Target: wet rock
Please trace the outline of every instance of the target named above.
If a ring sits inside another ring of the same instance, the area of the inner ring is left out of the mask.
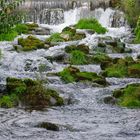
[[[113,15],[113,19],[111,27],[116,27],[114,28],[119,27],[125,26],[127,22],[126,21],[124,14],[124,13],[116,10],[114,14]]]
[[[86,32],[91,35],[95,33],[95,31],[88,29],[86,29]]]
[[[52,54],[51,55],[46,57],[46,58],[52,62],[55,61],[60,62],[64,61],[66,57],[65,52],[64,53],[61,49],[60,51],[57,51]]]
[[[79,50],[87,54],[89,53],[89,47],[88,46],[84,44],[81,44],[77,46],[78,50]]]
[[[35,35],[49,35],[50,33],[50,29],[48,28],[39,27],[39,28],[34,29],[31,33]]]
[[[65,40],[68,41],[70,40],[70,35],[65,33],[61,33],[60,36],[61,37]]]
[[[107,104],[112,104],[112,105],[116,104],[116,99],[114,97],[110,96],[104,98],[104,103]]]
[[[35,127],[37,127],[42,128],[53,131],[59,131],[59,126],[55,124],[48,122],[43,122],[39,124]]]
[[[121,98],[119,97],[123,96],[123,94],[122,90],[115,90],[113,93],[113,97],[117,98]]]

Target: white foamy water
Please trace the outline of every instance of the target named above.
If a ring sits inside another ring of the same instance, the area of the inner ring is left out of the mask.
[[[50,82],[49,86],[59,91],[63,97],[69,97],[71,100],[71,104],[60,107],[55,107],[47,109],[49,110],[28,112],[21,109],[0,109],[0,140],[86,140],[140,140],[140,110],[132,109],[121,108],[117,106],[106,105],[103,101],[104,97],[111,95],[111,91],[115,89],[123,87],[131,83],[139,83],[140,79],[128,78],[107,78],[107,80],[111,85],[105,88],[100,88],[94,87],[85,83],[75,83],[65,84],[57,77],[49,77]],[[47,66],[45,71],[42,75],[46,77],[47,72],[56,72],[60,71],[68,65],[66,64],[60,64],[56,62],[51,63],[47,58],[49,56],[54,56],[59,54],[63,54],[65,46],[72,44],[72,42],[63,43],[59,45],[53,47],[47,50],[42,49],[29,52],[15,52],[12,46],[13,42],[4,42],[0,42],[0,47],[3,55],[0,61],[0,84],[4,84],[6,77],[11,76],[21,78],[29,77],[30,78],[36,78],[36,74],[38,74],[38,68],[40,64]],[[63,24],[55,26],[53,25],[41,25],[52,29],[52,32],[60,32],[64,27],[75,24],[79,19],[87,14],[87,17],[93,17],[97,18],[102,25],[108,28],[108,32],[104,35],[92,34],[94,35],[87,34],[86,38],[77,43],[89,45],[91,49],[97,45],[99,37],[104,37],[111,36],[112,38],[116,38],[122,39],[129,36],[130,32],[128,27],[111,28],[112,16],[115,11],[109,8],[104,11],[104,10],[100,8],[93,11],[88,11],[88,5],[85,3],[82,8],[78,8],[65,12],[65,21]],[[49,122],[54,123],[58,125],[61,131],[56,132],[40,128],[34,127],[41,122]],[[76,66],[82,71],[96,72],[99,73],[101,70],[99,65],[94,65],[89,65]],[[127,44],[128,47],[133,49],[135,55],[140,54],[139,45],[133,45]],[[110,54],[111,57],[122,57],[122,54]],[[85,15],[79,13],[83,10],[81,9],[84,8]],[[40,36],[36,36],[43,39],[46,37]],[[14,43],[16,43],[15,39]]]

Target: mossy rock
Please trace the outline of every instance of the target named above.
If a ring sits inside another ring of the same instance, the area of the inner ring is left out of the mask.
[[[18,44],[22,46],[23,47],[22,50],[25,51],[31,51],[32,50],[44,48],[44,44],[45,46],[44,42],[35,37],[31,36],[28,36],[28,37],[24,39],[25,38],[19,38],[18,40]]]
[[[122,78],[127,77],[136,78],[140,78],[140,63],[133,60],[133,58],[129,57],[124,58],[126,59],[115,59],[111,62],[110,63],[106,62],[101,63],[101,67],[104,71],[102,73],[103,76],[108,77],[113,77]]]
[[[64,101],[63,100],[55,90],[49,89],[44,87],[40,81],[33,80],[29,79],[24,79],[10,78],[8,77],[6,81],[7,81],[7,91],[6,95],[3,95],[0,99],[0,107],[15,107],[19,105],[19,103],[26,107],[28,107],[36,109],[41,109],[48,106],[55,105],[60,105],[58,106],[64,105]],[[51,99],[53,98],[55,101],[55,103],[52,103]]]
[[[114,91],[113,94],[114,97],[117,98],[117,104],[120,106],[131,108],[140,108],[140,84],[131,84],[129,85],[124,88],[117,90]]]
[[[61,31],[64,32],[69,32],[73,35],[77,34],[76,33],[76,29],[70,27],[66,27]]]
[[[71,66],[64,69],[64,70],[58,73],[58,76],[60,76],[62,80],[66,82],[66,83],[79,82],[89,81],[93,83],[96,83],[103,86],[109,85],[108,84],[104,77],[100,76],[93,72],[80,72],[80,70],[74,67]]]
[[[110,58],[107,54],[103,53],[95,53],[97,54],[93,54],[93,56],[88,59],[92,59],[90,61],[93,63],[97,63],[97,64],[105,62],[112,62],[112,58]]]
[[[136,63],[131,65],[128,67],[128,75],[131,77],[136,78],[140,78],[140,63]]]
[[[27,26],[29,31],[35,30],[35,29],[39,27],[39,25],[35,23],[26,23],[25,25]]]
[[[70,27],[67,27],[63,29],[61,33],[56,33],[52,34],[49,38],[46,39],[46,43],[52,45],[55,43],[71,41],[80,40],[86,37],[85,33],[76,33],[76,30]]]
[[[65,50],[67,53],[71,53],[73,51],[78,50],[85,53],[85,54],[89,54],[89,47],[83,44],[79,45],[75,46],[77,45],[66,46],[65,49]]]

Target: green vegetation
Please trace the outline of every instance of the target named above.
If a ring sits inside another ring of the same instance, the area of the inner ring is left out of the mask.
[[[121,6],[124,11],[126,15],[126,17],[131,26],[136,27],[136,24],[140,14],[140,10],[139,6],[140,6],[139,0],[121,0]]]
[[[21,104],[24,106],[36,108],[43,108],[47,106],[54,105],[64,105],[63,100],[56,91],[55,91],[51,89],[46,89],[42,84],[40,81],[37,81],[29,79],[21,79],[11,78],[7,78],[7,94],[2,96],[0,99],[0,107],[7,107],[5,108],[15,107]],[[53,103],[51,102],[51,98],[52,98],[56,101]]]
[[[14,26],[20,23],[21,23],[21,22],[23,18],[23,14],[18,10],[17,11],[17,7],[21,4],[23,0],[13,0],[9,1],[5,0],[1,0],[0,5],[0,41],[10,41],[14,39],[18,34],[19,33],[15,31]]]
[[[97,54],[93,54],[93,56],[88,58],[91,59],[89,61],[93,63],[97,63],[98,65],[98,63],[107,62],[111,62],[112,60],[107,54],[103,53],[95,53]]]
[[[82,65],[87,64],[87,59],[85,53],[84,53],[80,51],[76,50],[71,52],[70,63],[74,65]]]
[[[15,30],[12,30],[6,33],[1,33],[0,36],[0,41],[12,41],[16,36],[17,38],[18,34]]]
[[[52,42],[64,42],[65,41],[60,35],[60,33],[55,33],[51,35],[50,38],[49,38],[45,41],[49,43]]]
[[[129,85],[125,88],[118,90],[117,90],[113,92],[113,96],[118,99],[118,105],[125,107],[132,108],[140,108],[140,84],[132,84],[130,85]]]
[[[109,62],[106,64],[105,65],[103,64],[101,65],[104,65],[104,69],[103,67],[104,70],[102,74],[103,76],[112,77],[116,77],[120,78],[125,77],[140,78],[140,64],[139,62],[135,62],[131,57],[129,59],[129,57],[124,59],[120,59],[112,60],[115,62],[110,62],[109,64]]]
[[[136,25],[135,31],[136,37],[134,41],[136,43],[140,43],[140,15],[139,18],[137,22],[137,27]]]
[[[30,33],[30,31],[31,31],[38,27],[38,25],[34,23],[30,24],[18,24],[16,25],[7,32],[5,33],[1,33],[0,36],[0,41],[10,41],[14,40],[14,38],[18,36],[18,35]]]
[[[64,71],[58,73],[58,76],[60,76],[62,80],[66,82],[67,83],[78,82],[82,81],[80,82],[88,81],[99,84],[99,85],[106,86],[107,84],[106,80],[101,76],[100,76],[93,72],[79,72],[81,71],[77,68],[70,66],[66,68],[63,70]]]
[[[79,29],[90,29],[94,31],[99,34],[103,34],[107,32],[107,29],[103,27],[102,26],[96,19],[83,19],[79,20],[80,21],[76,24],[76,28]]]
[[[73,51],[78,50],[86,54],[89,54],[89,47],[83,44],[79,45],[76,46],[76,45],[67,46],[66,45],[65,50],[67,53],[71,53]]]
[[[46,43],[50,44],[56,42],[64,42],[69,41],[80,40],[86,37],[85,34],[81,33],[76,33],[76,29],[68,27],[67,27],[63,29],[61,33],[56,33],[52,34],[49,38],[46,39]]]
[[[24,39],[25,38],[19,38],[18,40],[18,44],[22,46],[24,48],[21,50],[25,51],[28,51],[36,49],[39,49],[44,47],[44,42],[40,40],[35,37],[31,36],[28,36],[28,37]]]

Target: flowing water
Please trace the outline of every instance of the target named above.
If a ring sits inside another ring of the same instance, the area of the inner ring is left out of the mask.
[[[57,77],[48,77],[49,81],[49,86],[59,91],[61,96],[67,99],[69,98],[71,100],[69,105],[67,105],[60,107],[55,107],[47,109],[43,111],[35,111],[29,112],[19,108],[9,109],[4,109],[0,108],[0,140],[86,140],[84,139],[91,140],[140,140],[140,110],[134,109],[129,109],[123,108],[116,106],[104,104],[103,98],[109,95],[111,95],[111,91],[118,88],[123,87],[130,83],[136,83],[140,82],[140,79],[126,78],[121,79],[119,78],[107,78],[107,80],[110,84],[110,86],[105,88],[100,88],[94,87],[87,83],[88,84],[77,83],[65,84]],[[77,8],[69,10],[64,12],[64,23],[60,24],[56,26],[52,25],[40,24],[43,26],[51,28],[53,32],[61,31],[64,27],[69,25],[74,24],[82,17],[88,16],[97,18],[102,25],[108,28],[108,32],[104,35],[99,35],[95,34],[91,35],[86,32],[86,38],[80,41],[64,43],[46,50],[42,49],[29,52],[15,52],[12,47],[12,44],[18,40],[16,38],[14,42],[0,42],[0,48],[2,51],[2,58],[0,61],[0,89],[4,88],[5,82],[6,77],[11,76],[21,78],[29,77],[32,78],[36,78],[39,76],[44,77],[47,72],[56,71],[54,72],[60,71],[68,65],[60,64],[55,62],[51,63],[45,58],[49,56],[53,56],[64,53],[64,49],[67,44],[80,44],[84,43],[88,45],[91,49],[95,47],[100,36],[109,36],[119,38],[123,41],[128,40],[131,35],[131,31],[128,26],[122,15],[118,20],[116,25],[119,27],[113,27],[112,24],[115,11],[108,7],[105,11],[101,8],[90,11],[85,2],[82,7]],[[51,131],[41,128],[34,127],[41,122],[50,122],[59,125],[61,131]],[[132,54],[108,54],[112,57],[122,57],[130,55],[135,58],[140,52],[140,45],[135,45],[126,43],[128,47],[133,49]],[[83,66],[78,66],[81,71],[88,71],[95,72],[99,73],[101,70],[99,65],[87,65]],[[39,65],[46,65],[45,71],[40,74],[39,71]],[[38,36],[39,38],[43,39],[48,36]]]

